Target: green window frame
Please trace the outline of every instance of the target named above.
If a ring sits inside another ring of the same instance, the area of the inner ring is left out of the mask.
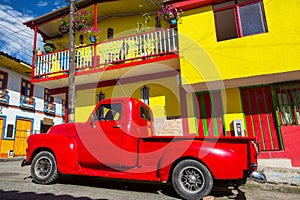
[[[280,83],[274,84],[275,97],[276,101],[276,110],[278,113],[280,126],[293,125],[300,125],[300,81],[293,81],[295,82],[290,82]]]

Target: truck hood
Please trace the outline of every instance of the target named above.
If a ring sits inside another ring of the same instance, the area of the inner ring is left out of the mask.
[[[48,130],[47,134],[55,134],[64,135],[71,138],[75,137],[77,134],[77,128],[81,126],[82,126],[83,123],[67,123],[69,124],[64,124],[56,125],[52,127]]]

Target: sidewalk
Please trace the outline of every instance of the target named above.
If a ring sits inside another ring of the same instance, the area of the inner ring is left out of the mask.
[[[265,184],[258,183],[252,180],[248,179],[246,184],[240,187],[241,189],[245,188],[246,189],[258,189],[268,191],[274,191],[288,193],[292,193],[299,194],[300,196],[300,186],[297,186],[289,184],[270,182],[265,183]]]
[[[0,158],[0,162],[15,161],[21,161],[25,159],[25,156],[18,156],[18,157],[4,158]]]

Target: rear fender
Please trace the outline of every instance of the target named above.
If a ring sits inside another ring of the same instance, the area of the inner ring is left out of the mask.
[[[179,161],[186,159],[192,159],[197,160],[204,164],[210,171],[215,179],[236,179],[243,178],[243,171],[238,154],[228,147],[224,147],[220,148],[218,144],[212,144],[211,142],[203,141],[174,141],[164,152],[158,166],[158,175],[161,181],[165,181],[169,180],[172,170]]]

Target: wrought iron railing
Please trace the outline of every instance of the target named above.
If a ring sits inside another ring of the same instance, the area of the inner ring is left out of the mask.
[[[123,63],[134,62],[138,60],[141,60],[170,53],[174,53],[178,52],[178,41],[176,29],[172,28],[170,29],[162,29],[126,37],[116,39],[81,47],[76,48],[76,55],[75,60],[76,66],[76,70],[88,70],[98,68],[104,68],[109,66]],[[69,68],[69,49],[42,55],[37,55],[34,67],[34,71],[33,78],[43,78],[51,76],[61,75],[68,72]]]
[[[34,110],[36,105],[35,98],[33,97],[29,97],[22,95],[20,97],[20,107]]]
[[[44,104],[44,111],[45,113],[54,115],[56,112],[56,104],[53,102],[47,102],[47,100]]]
[[[0,104],[3,104],[8,105],[9,103],[9,94],[8,96],[9,92],[10,91],[4,90],[1,89],[0,92]]]

